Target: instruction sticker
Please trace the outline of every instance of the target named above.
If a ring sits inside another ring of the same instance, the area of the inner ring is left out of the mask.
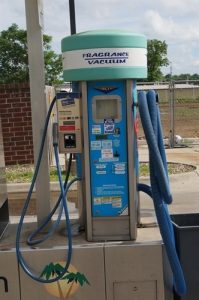
[[[112,159],[113,157],[113,149],[102,149],[101,152],[101,158],[104,159]]]
[[[91,141],[91,150],[101,150],[101,141]]]
[[[112,140],[103,140],[102,143],[102,148],[105,149],[112,149],[113,144],[112,146]]]
[[[96,164],[96,169],[106,169],[106,164]]]
[[[112,199],[112,207],[119,208],[123,207],[122,206],[122,198],[120,197],[111,197]]]
[[[96,174],[99,175],[106,175],[106,170],[100,170],[96,171]]]
[[[121,197],[113,196],[104,196],[100,197],[95,197],[94,200],[94,205],[96,205],[111,204],[113,208],[121,208],[122,206],[122,199]]]
[[[104,122],[104,133],[107,134],[114,134],[115,126],[115,124],[114,119],[105,119]]]
[[[99,158],[99,162],[115,162],[119,161],[119,158],[117,157],[113,157],[111,158]]]
[[[101,134],[101,125],[92,125],[92,134]]]
[[[75,103],[75,98],[71,97],[69,97],[67,98],[62,100],[61,102],[62,106],[67,106],[76,104]]]
[[[114,173],[117,174],[125,174],[126,172],[126,164],[124,163],[118,163],[114,165]]]
[[[94,205],[101,205],[102,204],[101,197],[96,197],[92,200],[94,200]]]

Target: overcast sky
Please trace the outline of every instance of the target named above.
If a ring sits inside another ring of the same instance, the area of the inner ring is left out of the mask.
[[[168,45],[168,57],[172,64],[173,74],[186,73],[199,73],[199,0],[130,0],[126,1],[118,0],[75,0],[76,10],[76,20],[77,32],[96,29],[125,29],[144,34],[150,39],[156,38],[161,40],[165,40]],[[70,34],[68,0],[43,0],[44,6],[44,32],[53,37],[53,48],[57,53],[61,52],[60,47],[60,42],[62,38]],[[16,23],[22,28],[26,28],[24,0],[0,0],[0,31],[8,28],[12,23]],[[163,73],[169,73],[171,68],[167,67]]]

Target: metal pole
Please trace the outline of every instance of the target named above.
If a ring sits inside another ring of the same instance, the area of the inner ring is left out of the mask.
[[[84,227],[86,222],[85,203],[84,201],[83,203],[83,191],[82,182],[78,181],[77,184],[77,188],[78,192],[77,196],[78,200],[77,199],[79,214],[79,220],[80,226]],[[71,35],[76,34],[76,25],[75,6],[75,1],[73,0],[69,0],[70,21]],[[78,177],[82,177],[82,164],[83,156],[80,154],[76,154],[76,170]],[[78,92],[79,90],[79,83],[73,82],[72,87],[73,92]]]
[[[26,12],[27,33],[29,65],[30,85],[31,98],[32,118],[33,137],[34,151],[34,157],[35,165],[37,160],[39,151],[44,124],[47,113],[47,107],[45,89],[44,57],[43,54],[43,37],[42,33],[43,21],[43,6],[42,0],[25,0]],[[49,172],[48,149],[46,141],[44,148],[42,160],[39,173],[37,178],[36,187],[36,196],[37,218],[39,225],[50,212],[50,185]]]
[[[76,34],[76,26],[75,11],[75,1],[73,0],[69,0],[69,5],[70,17],[70,21],[71,35]]]
[[[170,106],[170,148],[174,148],[175,144],[175,95],[174,91],[175,85],[173,81],[171,80],[169,85],[170,99],[169,108]]]

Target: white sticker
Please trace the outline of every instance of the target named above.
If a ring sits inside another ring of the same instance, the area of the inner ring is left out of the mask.
[[[112,197],[112,207],[119,208],[123,207],[122,206],[122,201],[121,197]]]
[[[101,200],[102,200],[102,204],[111,204],[112,202],[112,197],[102,197]]]
[[[110,140],[103,140],[102,143],[102,148],[105,149],[112,149],[112,141]]]
[[[101,201],[102,203],[101,198],[102,197],[95,197],[94,200],[94,204],[97,205],[101,205]]]
[[[118,163],[114,165],[115,169],[115,170],[120,171],[124,171],[125,169],[125,163]]]
[[[106,171],[97,171],[96,174],[99,175],[106,175]]]
[[[96,167],[96,169],[105,169],[106,168],[106,164],[97,164]]]
[[[115,162],[119,161],[119,158],[117,157],[114,157],[110,158],[99,158],[99,162],[103,162],[101,163],[105,162],[103,163],[110,162]]]
[[[92,134],[101,134],[101,125],[92,125]]]
[[[128,207],[126,207],[121,213],[120,215],[128,215],[129,214],[128,211]]]
[[[113,149],[102,149],[101,152],[101,158],[104,159],[108,159],[113,158]]]
[[[101,141],[91,141],[91,150],[101,150]]]
[[[121,174],[125,174],[125,171],[119,171],[115,170],[115,174],[118,174],[116,175]]]
[[[113,170],[115,171],[112,171],[116,174],[125,174],[126,173],[125,168],[126,170],[126,166],[125,163],[117,163],[115,164],[114,165],[114,169]]]
[[[114,134],[115,124],[113,119],[105,119],[104,122],[104,134]]]

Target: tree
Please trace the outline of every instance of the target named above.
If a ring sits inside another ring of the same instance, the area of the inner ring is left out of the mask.
[[[177,80],[181,81],[194,80],[199,80],[199,74],[195,73],[194,74],[184,73],[186,74],[172,75],[172,80],[178,81]],[[169,80],[170,78],[170,74],[166,74],[168,75],[165,75],[165,80]]]
[[[19,28],[17,24],[12,24],[8,29],[0,32],[0,83],[13,83],[26,82],[29,80],[28,61],[27,35],[27,31]],[[45,66],[45,70],[46,84],[51,84],[55,82],[59,82],[62,69],[62,64],[61,55],[56,54],[51,48],[52,37],[47,35],[43,35],[44,58]]]
[[[163,77],[163,75],[161,71],[161,67],[166,66],[170,63],[169,62],[167,58],[167,45],[165,41],[162,41],[155,39],[151,40],[148,40],[147,48],[148,52],[147,59],[148,57],[148,81],[158,81],[162,79]]]

